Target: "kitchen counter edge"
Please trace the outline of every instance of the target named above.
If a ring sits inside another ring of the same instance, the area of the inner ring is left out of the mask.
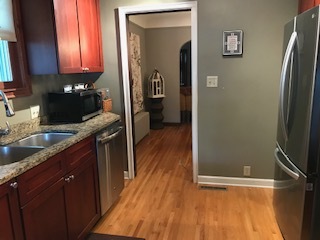
[[[25,127],[20,127],[24,124],[20,124],[15,129],[13,125],[13,131],[8,136],[4,136],[0,137],[0,145],[5,145],[11,143],[28,136],[38,132],[65,131],[78,132],[69,138],[42,150],[18,162],[2,166],[0,166],[0,185],[7,182],[43,162],[62,151],[88,137],[95,134],[114,122],[121,119],[119,115],[108,112],[109,113],[104,113],[97,116],[84,122],[76,124],[45,125],[39,124],[39,121],[30,121],[28,124],[27,122]]]

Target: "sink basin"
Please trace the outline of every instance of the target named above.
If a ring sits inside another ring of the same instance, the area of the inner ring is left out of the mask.
[[[55,144],[72,136],[76,133],[74,132],[44,132],[42,133],[37,133],[5,146],[0,146],[0,166],[20,161],[25,158],[42,150],[45,148]]]
[[[12,163],[17,162],[45,148],[41,147],[24,147],[4,146],[0,146],[0,165],[4,165]]]
[[[48,147],[53,145],[70,137],[74,135],[76,133],[66,132],[49,132],[45,133],[37,133],[10,144],[7,146],[18,146],[22,147],[27,146],[44,147]]]

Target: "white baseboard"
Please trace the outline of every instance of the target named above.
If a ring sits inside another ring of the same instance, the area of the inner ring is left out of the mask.
[[[273,188],[274,180],[272,179],[267,179],[247,178],[241,178],[229,177],[211,176],[207,176],[199,175],[198,178],[198,184],[211,185],[235,186],[249,187],[268,188]]]
[[[128,171],[124,171],[124,179],[129,179],[129,175]]]

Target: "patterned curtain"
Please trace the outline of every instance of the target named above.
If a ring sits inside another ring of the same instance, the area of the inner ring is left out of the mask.
[[[130,61],[132,73],[133,83],[133,90],[132,88],[133,96],[133,106],[134,114],[138,113],[144,109],[144,102],[142,88],[141,68],[141,64],[140,43],[140,39],[139,35],[132,33],[131,32],[129,37],[130,49]]]

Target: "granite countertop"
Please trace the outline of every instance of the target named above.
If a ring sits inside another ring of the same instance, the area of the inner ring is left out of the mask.
[[[48,125],[41,125],[39,119],[33,120],[23,123],[17,124],[12,126],[12,132],[6,136],[0,136],[0,145],[5,145],[16,141],[38,132],[45,132],[64,131],[77,132],[76,134],[58,143],[44,149],[18,162],[2,166],[0,166],[0,184],[2,184],[21,174],[45,161],[52,156],[60,152],[91,135],[95,134],[112,123],[120,119],[120,116],[109,112],[99,115],[82,123],[74,124]]]

